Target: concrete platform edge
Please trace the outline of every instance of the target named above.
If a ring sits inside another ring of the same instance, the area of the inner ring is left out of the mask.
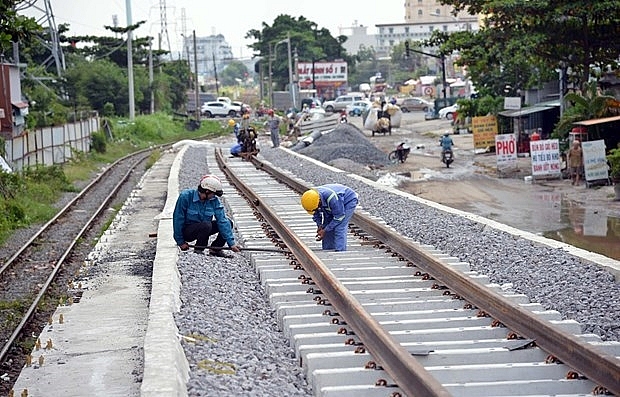
[[[172,164],[168,184],[168,195],[163,212],[159,216],[157,251],[153,266],[152,289],[147,330],[144,343],[144,372],[141,387],[141,396],[148,397],[171,396],[187,396],[187,382],[189,378],[189,364],[180,343],[180,336],[173,316],[180,308],[181,304],[179,296],[180,286],[180,278],[177,267],[178,251],[172,236],[172,213],[178,194],[178,174],[182,158],[187,146],[183,146],[176,156]],[[169,373],[171,363],[174,363],[175,373]]]

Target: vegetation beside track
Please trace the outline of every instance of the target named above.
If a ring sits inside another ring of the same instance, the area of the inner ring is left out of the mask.
[[[5,214],[0,220],[0,244],[4,243],[9,236],[16,230],[45,222],[53,217],[58,209],[55,205],[64,193],[78,191],[98,170],[117,159],[139,150],[173,143],[185,139],[208,139],[231,133],[231,129],[222,121],[202,120],[200,127],[194,130],[187,129],[184,120],[175,120],[171,116],[161,113],[151,115],[137,116],[133,122],[129,122],[125,119],[106,119],[110,129],[96,133],[91,138],[91,153],[74,152],[72,161],[59,165],[29,167],[19,172],[9,173],[4,171],[0,172],[0,212]],[[154,150],[148,160],[147,168],[159,159],[160,151]]]

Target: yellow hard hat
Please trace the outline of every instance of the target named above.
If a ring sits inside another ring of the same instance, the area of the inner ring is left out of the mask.
[[[308,190],[302,195],[301,200],[302,207],[311,215],[318,209],[320,202],[320,197],[318,192],[313,189]]]
[[[228,123],[229,127],[231,127],[235,126],[236,123],[235,120],[231,119],[229,119]]]

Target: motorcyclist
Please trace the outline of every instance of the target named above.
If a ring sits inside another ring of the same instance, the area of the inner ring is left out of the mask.
[[[397,147],[396,149],[397,155],[399,162],[404,163],[410,151],[410,146],[404,142],[401,142]]]
[[[444,161],[445,153],[448,151],[452,152],[452,146],[455,144],[450,136],[448,131],[446,131],[440,140],[440,144],[442,148],[441,158],[442,162]]]

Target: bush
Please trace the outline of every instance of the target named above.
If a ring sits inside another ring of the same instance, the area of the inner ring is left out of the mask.
[[[99,131],[100,132],[96,132],[91,135],[91,149],[98,153],[105,153],[107,148],[107,145],[106,138],[103,132]]]

